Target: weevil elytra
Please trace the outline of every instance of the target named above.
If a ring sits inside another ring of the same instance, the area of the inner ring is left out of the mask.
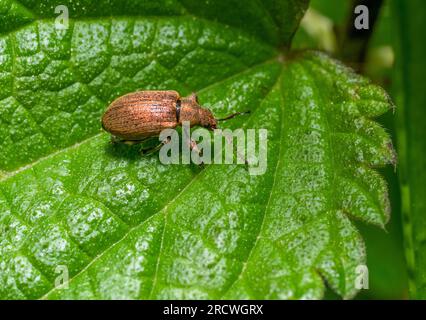
[[[217,129],[217,121],[227,120],[241,114],[249,112],[238,112],[221,119],[216,119],[210,110],[199,106],[197,95],[194,93],[188,97],[180,97],[178,92],[171,90],[166,91],[139,91],[122,96],[113,101],[107,109],[102,118],[102,128],[113,136],[113,141],[121,142],[131,144],[140,143],[150,138],[158,136],[163,129],[174,128],[181,126],[183,122],[188,121],[191,126],[201,126],[211,130]],[[193,149],[195,144],[191,143]]]

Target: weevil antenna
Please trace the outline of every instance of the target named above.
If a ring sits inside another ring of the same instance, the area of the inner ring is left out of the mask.
[[[235,117],[236,116],[241,115],[248,114],[251,112],[249,111],[246,111],[242,112],[238,112],[225,117],[224,118],[216,119],[218,121],[223,121],[231,119]]]

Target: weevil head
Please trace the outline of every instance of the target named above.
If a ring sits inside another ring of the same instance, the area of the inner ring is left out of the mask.
[[[214,116],[212,112],[208,109],[201,108],[200,113],[200,125],[210,130],[214,130],[217,129],[217,121]]]
[[[217,122],[212,112],[208,109],[204,108],[199,105],[197,95],[193,93],[188,97],[182,98],[181,101],[180,117],[179,122],[188,121],[190,122],[191,126],[195,125],[199,125],[208,129],[213,130],[217,128]]]

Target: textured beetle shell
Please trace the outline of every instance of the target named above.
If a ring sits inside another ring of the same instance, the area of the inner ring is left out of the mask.
[[[157,136],[163,129],[170,128],[175,128],[178,124],[177,114],[176,109],[177,103],[180,98],[179,93],[175,91],[170,90],[168,91],[141,91],[125,95],[113,101],[106,111],[102,118],[102,125],[105,130],[117,137],[127,140],[140,140],[148,137]]]

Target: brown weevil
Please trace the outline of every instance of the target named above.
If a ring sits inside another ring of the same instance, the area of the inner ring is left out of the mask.
[[[103,129],[112,135],[112,141],[130,144],[134,144],[143,142],[153,137],[157,137],[163,129],[172,129],[182,125],[183,122],[188,121],[191,126],[201,126],[211,130],[217,129],[217,121],[226,120],[247,112],[238,112],[221,119],[216,119],[210,110],[200,106],[197,97],[194,93],[188,97],[180,97],[178,92],[171,90],[165,91],[141,91],[130,93],[118,98],[112,102],[105,112],[102,118],[102,125]],[[192,147],[196,146],[195,143],[191,143]],[[167,143],[165,140],[162,144]]]

